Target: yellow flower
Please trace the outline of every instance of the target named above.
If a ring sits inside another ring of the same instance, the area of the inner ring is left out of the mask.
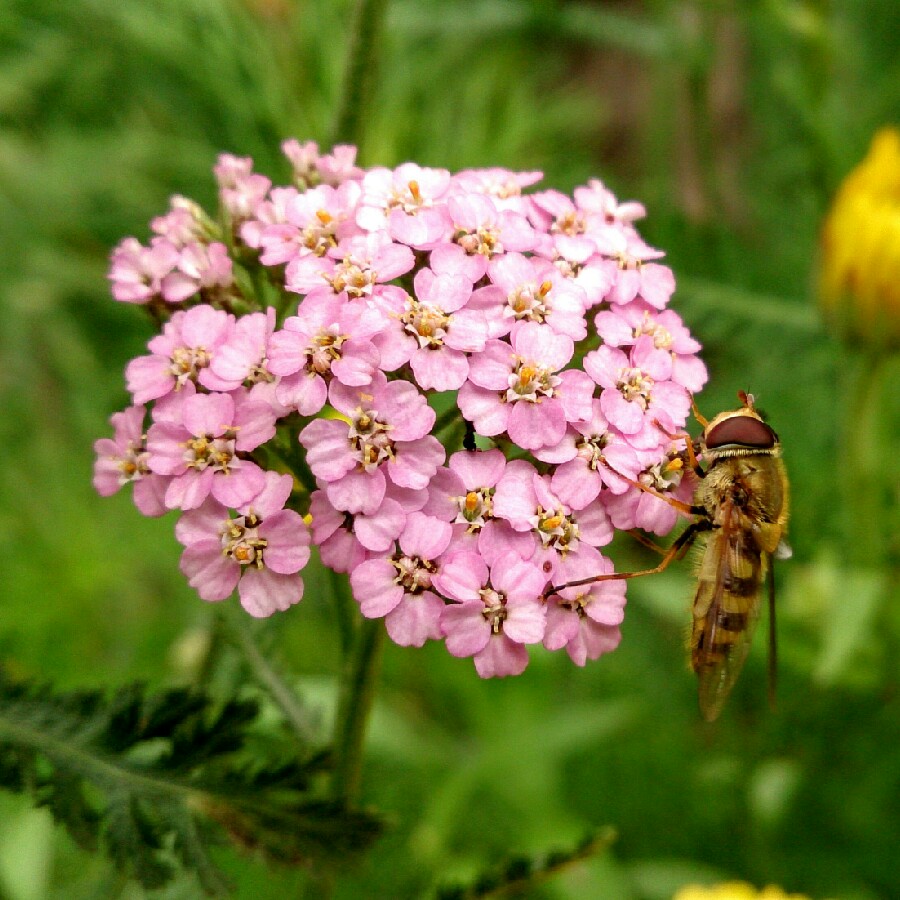
[[[780,888],[773,886],[768,886],[758,891],[752,885],[742,882],[730,882],[711,886],[689,885],[682,888],[674,895],[673,900],[810,900],[806,896],[799,894],[789,894]]]
[[[842,338],[885,349],[900,347],[900,129],[884,128],[875,135],[866,157],[842,182],[823,227],[819,291],[823,311],[827,320]]]

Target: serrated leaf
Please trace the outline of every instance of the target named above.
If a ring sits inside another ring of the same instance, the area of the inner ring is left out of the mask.
[[[37,805],[46,807],[84,849],[102,848],[118,868],[148,888],[162,887],[182,867],[195,872],[205,891],[218,896],[228,892],[227,882],[209,854],[212,844],[226,840],[243,849],[252,849],[271,862],[298,864],[343,860],[370,845],[382,830],[374,815],[321,800],[315,792],[315,777],[327,767],[328,752],[318,752],[307,760],[248,759],[241,752],[249,731],[256,723],[258,708],[254,702],[231,700],[221,705],[205,694],[179,689],[149,695],[139,684],[121,688],[110,698],[99,692],[55,693],[48,688],[12,682],[0,667],[0,784],[12,790],[31,793]]]
[[[594,834],[589,834],[572,849],[550,851],[541,859],[524,856],[512,856],[499,865],[479,874],[471,884],[442,886],[437,889],[436,900],[478,900],[485,897],[524,896],[539,884],[554,876],[561,870],[585,860],[606,850],[616,838],[615,830],[605,827]]]

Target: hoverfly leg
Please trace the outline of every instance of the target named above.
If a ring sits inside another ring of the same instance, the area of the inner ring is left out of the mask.
[[[663,557],[668,552],[668,548],[661,546],[646,536],[643,532],[636,528],[629,529],[628,533],[639,543]]]
[[[701,414],[695,402],[693,394],[690,394],[690,403],[693,416],[700,426],[705,429],[709,423],[707,419]]]
[[[687,463],[697,476],[702,478],[704,474],[699,464],[697,457],[700,446],[699,442],[686,432],[676,433],[669,432],[658,420],[654,420],[654,425],[667,437],[674,442],[685,441],[685,454]],[[709,424],[708,420],[701,414],[695,402],[693,394],[689,394],[690,405],[693,416],[698,423],[705,431]]]
[[[653,423],[660,432],[666,437],[675,443],[683,441],[685,444],[685,451],[674,458],[680,459],[686,462],[698,477],[702,478],[704,474],[701,468],[697,457],[698,449],[698,443],[686,432],[675,433],[667,431],[658,420],[654,419]]]
[[[770,708],[773,712],[776,707],[777,669],[777,641],[776,618],[775,589],[774,568],[770,562],[767,573],[769,610],[768,651],[768,700]]]
[[[646,536],[646,534],[635,528],[627,532],[639,543],[663,557],[671,551],[671,547],[664,547],[658,544]],[[690,540],[681,546],[679,552],[676,554],[675,561],[679,561],[686,553],[690,546]],[[698,522],[698,531],[707,530],[705,525]]]
[[[699,532],[707,530],[711,527],[709,521],[704,519],[691,523],[664,553],[663,558],[656,567],[635,572],[613,573],[585,578],[572,581],[552,587],[551,594],[571,587],[577,587],[602,581],[631,579],[659,573],[665,570],[673,561],[681,558],[693,542]]]
[[[706,511],[704,507],[691,504],[666,495],[638,481],[629,478],[620,473],[616,473],[624,480],[636,488],[655,497],[668,504],[677,510],[687,515],[706,515]]]

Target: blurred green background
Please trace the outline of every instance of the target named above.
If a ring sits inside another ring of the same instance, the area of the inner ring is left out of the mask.
[[[536,888],[533,897],[663,900],[684,883],[737,878],[827,898],[900,898],[900,701],[897,664],[900,620],[886,566],[853,567],[853,547],[872,538],[850,529],[840,428],[853,403],[841,389],[847,353],[821,326],[812,300],[818,229],[836,185],[864,153],[874,130],[900,112],[900,7],[895,0],[752,0],[748,2],[564,2],[560,0],[396,0],[389,6],[378,85],[367,118],[365,163],[543,169],[546,184],[566,191],[594,176],[650,211],[640,231],[666,252],[680,285],[673,305],[703,344],[712,380],[697,402],[707,415],[734,405],[737,389],[752,389],[782,439],[793,488],[792,561],[779,567],[780,654],[779,708],[765,704],[765,642],[760,639],[720,723],[702,724],[683,646],[692,583],[688,564],[631,585],[621,649],[580,671],[562,654],[534,653],[528,671],[517,679],[486,682],[438,645],[415,651],[388,646],[368,747],[363,797],[390,816],[391,830],[367,860],[340,883],[337,897],[416,897],[516,854],[573,846],[592,827],[612,824],[620,835],[610,851]],[[210,625],[212,611],[182,582],[171,519],[144,520],[125,493],[103,501],[91,491],[92,442],[126,401],[122,370],[152,333],[139,311],[110,301],[105,278],[109,249],[128,233],[146,241],[149,221],[179,191],[214,209],[213,161],[221,150],[253,157],[258,169],[283,182],[282,137],[327,141],[343,69],[349,2],[275,0],[7,0],[0,8],[0,537],[8,553],[0,606],[0,654],[21,674],[47,679],[62,688],[189,681]],[[63,833],[19,798],[0,794],[0,898],[144,896],[114,879],[103,860],[82,855]],[[313,574],[306,600],[261,629],[291,668],[324,738],[334,701],[337,637],[331,609]],[[221,851],[240,897],[295,896],[304,876]],[[896,486],[896,462],[888,451],[872,454],[871,479]],[[645,564],[641,549],[623,543],[614,555],[621,568]],[[196,897],[196,883],[185,879],[163,896]]]

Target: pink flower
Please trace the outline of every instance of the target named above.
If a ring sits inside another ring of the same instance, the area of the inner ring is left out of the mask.
[[[633,346],[642,339],[652,341],[653,348],[659,352],[671,353],[671,379],[693,393],[698,392],[707,381],[706,365],[696,356],[701,347],[684,326],[679,316],[672,310],[658,311],[639,300],[596,314],[594,321],[599,335],[608,346],[619,347]]]
[[[395,486],[417,490],[425,488],[444,458],[445,450],[429,432],[434,423],[435,413],[412,384],[400,381],[388,382],[383,374],[376,372],[371,384],[363,388],[351,388],[332,381],[330,396],[332,405],[351,421],[316,419],[304,428],[298,437],[307,451],[307,462],[314,474],[324,482],[329,501],[337,509],[353,513],[373,514],[383,500],[389,479]]]
[[[539,251],[545,256],[560,256],[583,262],[598,250],[591,235],[596,228],[596,216],[578,208],[571,198],[556,190],[546,190],[532,195],[529,217],[541,234]]]
[[[274,436],[274,414],[267,405],[250,401],[244,393],[230,394],[198,394],[187,396],[181,404],[178,418],[171,421],[157,421],[149,429],[147,442],[149,470],[172,479],[166,491],[165,502],[168,508],[193,509],[201,505],[210,494],[223,505],[238,508],[253,499],[264,488],[265,476],[259,465],[237,454],[251,451]]]
[[[439,570],[438,559],[449,543],[451,535],[450,525],[416,511],[409,516],[398,542],[400,547],[389,556],[370,559],[357,566],[350,575],[352,589],[364,616],[371,618],[384,617],[388,635],[401,646],[422,646],[426,640],[441,638],[440,621],[445,602],[431,589],[432,581]]]
[[[309,141],[302,144],[295,139],[287,139],[281,145],[282,151],[292,164],[294,179],[303,188],[316,186],[321,183],[335,186],[346,180],[359,179],[364,175],[363,170],[355,166],[356,147],[349,145],[335,145],[331,154],[320,155],[317,142]]]
[[[488,275],[493,285],[479,289],[472,297],[470,308],[483,310],[488,319],[491,337],[500,337],[509,333],[516,322],[532,322],[545,325],[555,332],[566,335],[576,341],[583,339],[587,334],[584,314],[587,298],[575,283],[563,277],[557,268],[548,261],[537,257],[529,258],[519,253],[508,253],[491,260],[488,266]]]
[[[358,232],[350,217],[361,191],[357,182],[348,181],[335,188],[324,184],[301,193],[294,193],[287,200],[284,211],[285,221],[262,228],[257,236],[261,252],[260,261],[265,265],[277,265],[289,262],[297,257],[310,254],[323,256],[343,239]]]
[[[350,571],[361,562],[375,554],[382,554],[390,550],[403,531],[409,514],[423,509],[428,498],[428,491],[399,488],[389,482],[382,501],[376,510],[370,515],[360,513],[355,515],[335,509],[330,503],[325,492],[319,489],[312,494],[310,510],[312,517],[313,540],[323,552],[329,553],[333,546],[340,545],[352,560],[349,564],[344,560],[339,561],[336,571]]]
[[[557,334],[531,321],[516,326],[510,336],[510,344],[500,340],[488,340],[484,351],[471,359],[469,365],[469,380],[459,389],[458,402],[463,416],[473,422],[478,433],[493,437],[506,431],[514,443],[528,450],[557,445],[565,433],[568,422],[580,421],[589,417],[593,386],[584,372],[571,369],[556,375],[572,358],[575,346],[569,336]]]
[[[251,158],[221,155],[215,168],[221,204],[215,218],[182,196],[152,222],[149,247],[127,238],[113,252],[109,277],[116,300],[147,305],[163,327],[125,373],[136,405],[112,418],[116,436],[96,443],[95,486],[105,496],[132,482],[136,505],[150,516],[181,508],[182,569],[204,599],[223,599],[237,587],[245,608],[259,617],[297,602],[303,589],[299,573],[314,542],[324,566],[348,575],[364,615],[383,618],[394,641],[414,647],[443,636],[452,655],[472,657],[482,677],[518,674],[528,665],[528,643],[566,650],[578,666],[617,646],[625,586],[616,579],[563,586],[613,572],[601,552],[617,528],[666,533],[679,514],[662,496],[690,502],[692,485],[673,435],[684,428],[692,394],[707,381],[698,345],[669,305],[675,277],[635,228],[645,211],[641,203],[621,202],[596,179],[572,192],[532,189],[542,174],[494,168],[451,172],[415,165],[361,170],[352,145],[321,153],[316,142],[285,141],[281,147],[293,170],[291,186],[275,186],[254,171]],[[467,448],[449,457],[435,433],[437,409],[442,433]],[[151,425],[144,436],[144,403],[151,404]],[[296,482],[261,465],[290,469]],[[295,484],[297,511],[284,508]],[[308,508],[311,536],[299,514]]]
[[[515,531],[529,533],[532,537],[537,555],[533,560],[536,564],[540,559],[552,569],[569,554],[576,552],[585,544],[595,547],[606,545],[613,539],[613,529],[604,506],[595,500],[576,511],[562,502],[552,491],[549,476],[540,476],[531,464],[522,459],[508,464],[494,494],[494,515],[508,521]]]
[[[561,501],[577,510],[582,509],[598,497],[604,486],[617,495],[632,489],[628,479],[635,480],[642,467],[636,452],[621,435],[611,428],[601,409],[599,401],[595,399],[592,403],[592,416],[590,420],[571,424],[566,434],[556,447],[536,450],[534,454],[541,461],[556,465],[552,477],[551,488]]]
[[[672,367],[670,355],[654,348],[651,338],[647,337],[638,340],[628,357],[622,350],[604,345],[584,357],[584,369],[601,388],[600,401],[601,410],[609,423],[621,432],[632,446],[638,449],[652,449],[665,441],[665,434],[662,429],[672,433],[685,423],[690,407],[690,399],[685,389],[670,379]]]
[[[469,372],[469,353],[483,351],[487,335],[487,323],[482,313],[464,308],[471,294],[471,282],[446,275],[440,275],[424,267],[417,272],[414,281],[415,297],[407,297],[402,311],[398,311],[378,340],[384,369],[393,370],[406,363],[410,365],[417,383],[421,388],[441,391],[457,389],[464,383]]]
[[[155,234],[167,239],[179,250],[190,244],[207,242],[213,235],[213,224],[195,201],[175,194],[170,201],[170,209],[165,215],[156,217],[150,223],[151,229]]]
[[[598,305],[603,301],[614,281],[614,276],[606,267],[606,261],[592,249],[588,253],[585,245],[565,244],[565,253],[554,245],[539,248],[540,255],[549,260],[564,279],[574,285],[583,294],[585,310]]]
[[[669,268],[651,261],[664,256],[662,252],[651,248],[640,239],[636,232],[615,228],[609,228],[595,238],[600,253],[609,258],[605,264],[607,269],[615,278],[613,285],[607,296],[608,301],[617,304],[627,304],[639,296],[651,306],[660,309],[664,308],[675,289],[674,276]]]
[[[621,638],[619,626],[624,616],[625,594],[626,586],[624,580],[608,580],[559,589],[547,599],[546,630],[543,640],[544,645],[549,651],[565,647],[569,656],[576,665],[583,667],[588,659],[593,660],[617,647]],[[554,581],[559,584],[579,580],[614,573],[612,562],[600,554],[584,553],[572,558],[565,571],[555,576]]]
[[[339,573],[349,573],[365,560],[374,557],[360,542],[354,532],[354,518],[349,514],[335,509],[328,500],[324,491],[318,490],[311,495],[310,508],[312,535],[313,543],[318,547],[321,562],[333,571]]]
[[[183,247],[180,251],[176,269],[165,276],[162,281],[161,290],[163,298],[170,303],[179,303],[199,292],[221,290],[229,287],[233,284],[232,263],[225,245],[218,242],[207,244],[193,242]]]
[[[441,201],[450,185],[450,173],[443,169],[424,168],[412,163],[405,163],[393,171],[385,168],[373,168],[366,173],[362,182],[362,195],[356,215],[356,224],[365,231],[383,231],[386,227],[392,239],[416,249],[429,249],[437,243],[448,239],[452,229],[452,223],[446,208]]]
[[[646,217],[646,210],[643,204],[635,201],[620,203],[612,192],[604,186],[600,179],[590,179],[586,187],[576,187],[573,194],[577,208],[599,218],[609,226],[616,225],[631,225],[634,221]]]
[[[301,305],[296,316],[289,317],[284,324],[284,329],[273,334],[269,342],[268,369],[281,379],[276,389],[276,398],[286,407],[295,408],[304,416],[315,415],[326,403],[328,383],[334,378],[348,386],[363,386],[369,384],[380,361],[379,353],[372,340],[382,329],[384,322],[382,314],[363,305],[347,303],[346,296],[319,293],[309,295]]]
[[[295,257],[288,264],[285,271],[285,285],[288,290],[304,294],[328,287],[336,295],[354,300],[365,299],[375,300],[385,292],[379,287],[410,271],[415,265],[414,253],[406,245],[394,243],[384,231],[369,234],[355,235],[343,240],[323,255],[307,254]]]
[[[302,518],[297,512],[283,508],[292,490],[291,476],[266,472],[264,489],[251,502],[237,508],[238,517],[230,518],[227,508],[209,498],[198,508],[184,514],[176,526],[176,537],[186,547],[180,563],[182,571],[204,600],[215,601],[227,598],[237,585],[242,606],[254,617],[265,617],[288,608],[302,598],[304,585],[298,573],[308,563],[310,536]]]
[[[501,210],[510,210],[526,216],[530,207],[529,198],[523,194],[523,189],[536,183],[543,178],[543,173],[538,171],[524,172],[515,172],[502,168],[465,169],[453,176],[452,185],[454,192],[458,191],[462,194],[480,193],[491,197],[496,207]]]
[[[144,406],[134,406],[112,415],[111,422],[114,428],[114,439],[99,439],[94,444],[94,450],[97,455],[94,468],[93,486],[102,497],[111,496],[126,484],[134,484],[133,497],[135,505],[142,514],[151,517],[161,516],[168,511],[163,499],[169,480],[150,471],[143,429],[145,410]]]
[[[266,195],[271,185],[269,178],[252,171],[253,160],[248,157],[237,157],[230,154],[221,154],[213,170],[219,185],[219,194],[222,205],[228,212],[234,226],[253,216],[257,205]]]
[[[452,524],[454,533],[451,550],[455,552],[463,549],[474,550],[490,565],[500,555],[513,550],[523,558],[531,557],[535,546],[530,534],[517,532],[505,521],[495,517],[493,503],[496,485],[502,478],[507,463],[502,451],[494,449],[483,451],[459,451],[451,456],[447,468],[438,468],[428,487],[428,501],[422,510]]]
[[[678,450],[674,448],[669,454],[648,465],[638,476],[637,480],[655,493],[635,489],[619,495],[607,494],[603,499],[611,520],[615,528],[625,530],[636,528],[661,535],[669,534],[679,518],[679,511],[657,495],[669,496],[684,503],[690,503],[695,485],[692,476],[687,477]]]
[[[482,275],[486,271],[488,261],[496,255],[511,251],[531,251],[535,243],[534,231],[525,216],[509,209],[499,209],[489,196],[477,194],[464,195],[452,195],[447,202],[448,210],[452,218],[455,234],[454,240],[471,256],[478,260],[482,268]]]
[[[161,237],[152,238],[149,248],[145,247],[132,237],[124,239],[112,252],[109,276],[113,298],[121,302],[144,304],[161,297],[163,279],[172,272],[179,260],[179,251],[171,241]]]
[[[236,390],[244,385],[253,385],[272,382],[276,379],[268,367],[268,353],[269,343],[275,327],[275,310],[270,307],[265,312],[251,313],[240,318],[225,340],[218,348],[211,360],[209,368],[205,374],[202,383],[211,390],[226,392]]]
[[[188,382],[203,383],[203,375],[217,349],[228,337],[234,324],[234,317],[225,312],[203,304],[184,311],[177,311],[165,325],[162,334],[155,337],[148,344],[151,353],[132,360],[126,368],[127,385],[137,404],[161,398],[172,391],[178,391]]]
[[[285,226],[288,221],[288,208],[298,194],[297,189],[292,187],[274,187],[264,199],[255,204],[252,218],[245,219],[239,229],[240,238],[247,246],[257,249],[261,249],[263,237],[269,226]]]
[[[490,568],[476,553],[462,552],[449,557],[432,581],[445,596],[459,602],[444,607],[440,622],[448,651],[456,657],[473,656],[477,673],[483,678],[522,674],[529,661],[525,645],[542,641],[545,628],[545,614],[541,600],[547,577],[541,570],[513,553],[502,555]]]

